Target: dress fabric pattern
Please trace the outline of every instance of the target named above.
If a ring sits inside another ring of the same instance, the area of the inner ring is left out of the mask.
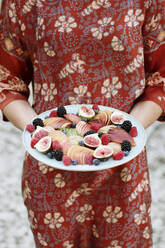
[[[96,0],[6,0],[3,1],[0,25],[0,106],[2,111],[7,104],[18,99],[27,100],[29,92],[28,87],[31,80],[33,84],[33,106],[36,112],[40,113],[60,105],[94,103],[114,107],[129,113],[135,101],[153,101],[161,106],[165,111],[165,65],[164,61],[165,43],[164,19],[165,1],[137,0],[132,1]],[[148,170],[145,149],[141,154],[128,163],[112,169],[94,172],[71,172],[58,170],[47,166],[35,160],[27,153],[25,157],[22,179],[22,192],[25,204],[27,208],[29,220],[37,248],[130,248],[152,248],[152,230],[150,218],[150,211],[151,199]],[[163,113],[161,120],[165,119]]]

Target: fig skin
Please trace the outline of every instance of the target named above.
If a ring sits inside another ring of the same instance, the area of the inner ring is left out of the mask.
[[[101,139],[99,138],[97,133],[93,133],[95,134],[86,135],[83,140],[85,145],[86,146],[90,148],[93,148],[94,149],[101,145]],[[97,144],[96,145],[92,144],[90,144],[90,137],[93,141],[94,138],[97,142]],[[86,141],[89,140],[89,143]]]
[[[36,150],[42,153],[46,153],[50,151],[51,149],[51,145],[52,141],[50,136],[46,136],[42,138],[35,144],[37,145],[33,146],[37,149]],[[44,141],[45,143],[45,147],[43,147],[44,145]]]
[[[125,120],[126,118],[124,114],[119,111],[114,111],[111,116],[111,121],[112,123],[117,125],[118,124],[122,124]]]
[[[109,159],[113,154],[113,149],[107,145],[102,145],[98,147],[97,147],[94,152],[93,155],[94,157],[99,159],[103,161],[105,161]],[[109,150],[109,154],[105,154],[104,151],[105,149],[107,152],[107,148]],[[100,155],[97,154],[99,150],[100,154]],[[101,153],[102,150],[102,155]]]

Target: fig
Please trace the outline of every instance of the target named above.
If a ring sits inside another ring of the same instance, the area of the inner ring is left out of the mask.
[[[79,116],[82,117],[83,117],[89,120],[90,119],[94,117],[95,115],[95,113],[93,109],[89,107],[83,105],[83,106],[80,107],[79,112]]]
[[[88,147],[92,148],[96,148],[101,145],[101,140],[98,136],[98,134],[94,133],[95,134],[86,135],[84,138],[84,144]]]
[[[124,114],[119,111],[114,111],[111,116],[111,119],[112,123],[117,124],[122,124],[125,120],[126,118]]]
[[[46,136],[42,138],[35,144],[37,145],[33,146],[40,152],[45,153],[49,151],[51,147],[51,142],[52,144],[51,140],[52,141],[50,136]]]
[[[38,126],[37,126],[36,130],[33,132],[32,137],[33,138],[35,138],[39,140],[44,137],[47,136],[48,136],[48,130],[45,129],[45,128]]]
[[[100,159],[104,159],[102,160],[109,158],[111,155],[112,157],[113,151],[114,150],[110,147],[106,145],[102,145],[98,147],[97,147],[94,152],[93,155],[94,157]]]

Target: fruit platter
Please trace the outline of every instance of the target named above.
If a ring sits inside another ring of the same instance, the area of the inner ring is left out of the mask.
[[[144,148],[146,141],[146,132],[140,123],[132,116],[126,113],[116,109],[95,104],[88,105],[82,104],[84,105],[76,105],[60,106],[42,113],[33,119],[25,128],[23,134],[23,143],[27,151],[37,160],[47,165],[61,170],[78,171],[93,171],[102,170],[115,167],[130,161],[138,155]]]

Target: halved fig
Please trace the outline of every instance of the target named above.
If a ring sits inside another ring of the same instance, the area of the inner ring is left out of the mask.
[[[92,148],[96,148],[101,145],[101,139],[99,138],[97,133],[93,133],[95,134],[91,134],[84,137],[84,144],[89,147]]]
[[[50,136],[46,136],[42,138],[35,144],[37,145],[33,146],[40,152],[45,153],[49,151],[51,147],[51,137]]]
[[[48,130],[47,130],[44,128],[40,126],[37,126],[36,130],[33,132],[32,137],[33,138],[37,138],[39,140],[44,137],[47,136],[48,136]]]
[[[125,121],[126,117],[124,114],[119,111],[114,111],[111,116],[111,119],[112,123],[117,124],[121,124]]]
[[[102,159],[106,159],[110,157],[110,155],[111,157],[113,153],[113,149],[110,147],[106,145],[102,145],[98,147],[97,147],[94,152],[93,155],[95,158]]]
[[[83,106],[80,107],[79,112],[79,116],[82,117],[83,117],[89,120],[90,119],[94,117],[95,115],[95,113],[93,109],[89,107],[83,105]]]

